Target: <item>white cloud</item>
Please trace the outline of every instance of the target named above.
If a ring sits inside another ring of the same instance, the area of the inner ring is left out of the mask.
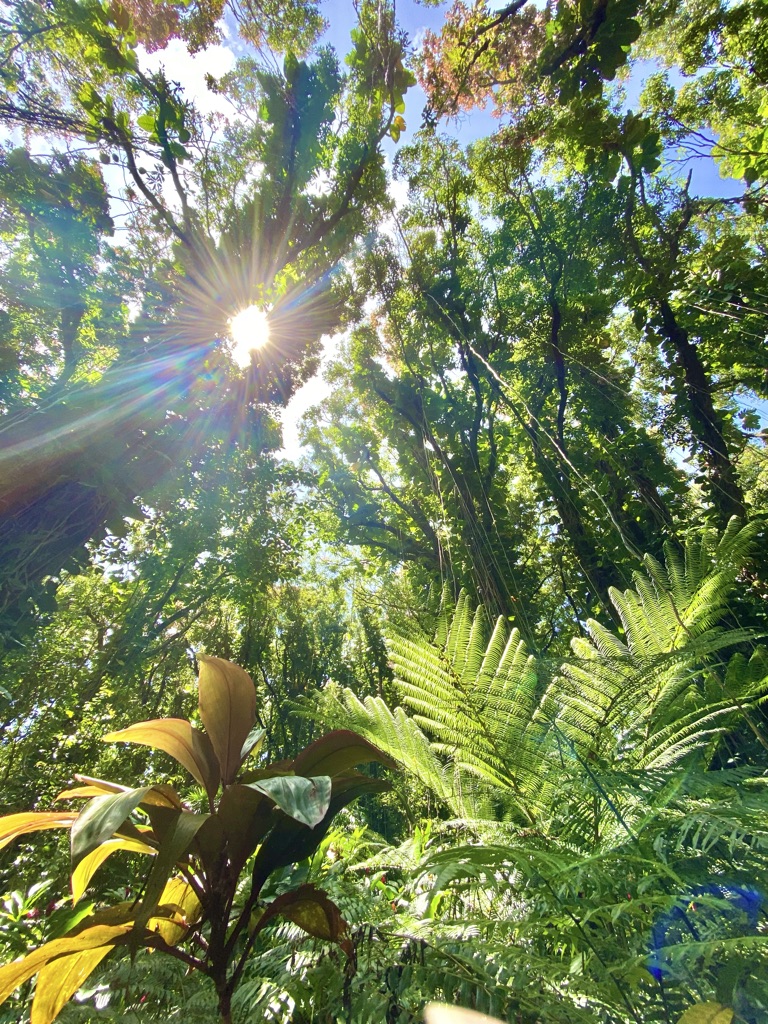
[[[278,454],[282,458],[296,462],[304,450],[299,441],[299,420],[310,408],[322,402],[332,392],[332,385],[323,377],[328,363],[338,355],[339,348],[346,335],[342,333],[332,336],[323,336],[321,364],[316,374],[311,378],[293,395],[281,416],[283,439],[283,447]]]
[[[169,79],[180,84],[186,98],[193,102],[202,115],[213,113],[232,114],[231,104],[223,97],[212,92],[206,86],[205,77],[208,73],[217,79],[233,69],[237,57],[230,46],[215,44],[193,55],[189,53],[184,42],[179,39],[172,39],[164,49],[149,54],[141,47],[137,48],[140,64],[143,70],[151,73],[163,70]]]

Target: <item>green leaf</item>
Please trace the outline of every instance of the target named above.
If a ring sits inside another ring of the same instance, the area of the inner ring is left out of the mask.
[[[71,854],[74,867],[104,841],[112,836],[147,795],[153,787],[145,787],[121,793],[93,798],[78,816],[72,825],[71,834]]]
[[[152,114],[147,113],[140,115],[137,119],[138,126],[149,133],[153,133],[156,128],[156,117]]]
[[[189,849],[195,837],[210,815],[183,811],[171,812],[173,816],[167,824],[151,871],[146,886],[140,909],[136,917],[136,927],[137,931],[143,928],[156,908],[163,891],[176,864]]]
[[[313,829],[291,817],[281,817],[266,837],[256,855],[254,866],[254,878],[264,881],[275,869],[300,861],[313,854],[320,844],[338,811],[362,794],[386,791],[392,787],[386,780],[372,779],[354,771],[342,776],[335,777],[332,781],[332,790],[330,804],[322,820]]]
[[[186,719],[158,719],[134,724],[125,729],[105,735],[102,739],[106,742],[122,742],[143,744],[163,751],[173,757],[203,786],[212,800],[218,789],[220,776],[219,765],[209,737],[192,726]]]
[[[255,687],[249,675],[241,668],[228,661],[204,655],[198,655],[199,668],[199,708],[202,721],[220,764],[222,780],[226,786],[233,782],[242,761],[241,752],[255,721],[256,699]]]
[[[247,757],[251,754],[258,754],[261,749],[266,732],[263,727],[255,726],[247,736],[241,750],[241,762],[244,762]]]
[[[145,843],[132,839],[118,837],[105,840],[89,854],[83,858],[74,870],[71,877],[72,897],[73,904],[77,903],[84,893],[91,879],[98,869],[111,854],[120,850],[150,855],[155,855],[155,849]]]
[[[263,794],[273,801],[286,814],[312,828],[323,820],[329,805],[331,796],[332,782],[328,775],[307,778],[300,776],[279,776],[252,783],[247,787]]]

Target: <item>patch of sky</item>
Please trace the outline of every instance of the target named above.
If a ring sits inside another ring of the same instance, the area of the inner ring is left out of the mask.
[[[665,171],[675,176],[684,177],[691,174],[690,195],[717,198],[729,198],[743,193],[743,182],[734,179],[721,176],[713,155],[713,148],[718,140],[714,134],[710,136],[697,132],[692,132],[677,146],[667,148],[662,155],[662,166]],[[693,79],[676,68],[664,69],[658,61],[645,59],[633,61],[627,74],[614,89],[624,110],[638,112],[642,106],[641,96],[650,77],[664,71],[670,85],[676,89]]]

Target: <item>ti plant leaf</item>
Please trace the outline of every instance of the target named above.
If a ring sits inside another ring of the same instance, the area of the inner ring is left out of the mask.
[[[385,753],[357,734],[349,730],[336,730],[322,736],[309,745],[294,759],[293,767],[296,774],[308,776],[321,774],[335,776],[365,763],[376,762],[391,768],[395,767],[395,762]]]
[[[247,787],[268,796],[285,814],[312,828],[323,820],[330,804],[332,784],[331,778],[327,775],[309,778],[299,776],[279,776],[251,783]]]
[[[151,807],[180,807],[180,803],[171,787],[163,785],[156,785],[93,798],[73,822],[71,832],[71,851],[73,867],[77,867],[80,861],[124,826],[130,814],[141,804]]]
[[[199,654],[199,708],[202,721],[220,765],[222,782],[227,786],[233,782],[241,765],[243,748],[255,722],[256,704],[256,694],[254,685],[249,675],[242,668],[222,659]]]
[[[133,921],[129,920],[119,924],[107,925],[99,924],[84,928],[76,933],[48,942],[23,958],[0,968],[0,1002],[4,1001],[17,987],[29,979],[48,963],[60,957],[104,947],[108,950],[118,943],[122,943],[133,927]]]
[[[0,850],[19,836],[30,832],[54,828],[71,828],[79,815],[69,812],[21,812],[0,818]]]
[[[112,945],[102,945],[59,957],[46,963],[38,973],[34,999],[31,1011],[30,1024],[50,1024],[69,1000],[79,989],[99,964],[112,950]]]
[[[73,871],[71,877],[72,901],[75,905],[85,892],[94,874],[109,856],[118,851],[122,851],[152,855],[157,852],[154,848],[138,840],[120,837],[114,837],[104,841],[80,861]]]
[[[246,739],[241,750],[241,762],[244,762],[246,758],[252,754],[257,754],[261,749],[267,731],[263,727],[256,726],[251,730]]]
[[[320,738],[291,760],[256,769],[235,783],[242,761],[263,742],[263,729],[254,729],[255,690],[248,674],[221,659],[202,657],[200,675],[200,711],[206,734],[181,719],[146,721],[108,735],[107,740],[141,743],[173,755],[207,791],[211,813],[198,813],[186,808],[172,786],[162,783],[135,788],[84,776],[77,777],[80,785],[60,792],[58,799],[87,799],[79,814],[71,812],[20,813],[0,820],[0,848],[21,834],[46,828],[69,827],[71,832],[73,902],[78,903],[104,861],[115,852],[141,853],[152,857],[140,901],[126,901],[94,913],[87,907],[65,936],[0,969],[0,1000],[38,973],[30,1024],[49,1024],[114,946],[147,947],[176,956],[216,981],[223,1020],[230,1020],[228,1005],[244,964],[241,940],[253,919],[264,885],[272,871],[303,860],[319,847],[336,813],[359,795],[389,789],[388,783],[353,770],[356,765],[371,761],[392,764],[386,755],[355,733],[341,730]],[[250,936],[278,917],[291,921],[312,936],[336,943],[351,957],[354,953],[341,912],[325,892],[310,885],[301,885],[275,899],[258,917]],[[249,858],[254,857],[249,890],[244,890],[239,876]],[[139,808],[151,824],[134,824],[129,818]],[[188,940],[191,950],[177,951],[171,948]]]
[[[143,928],[156,909],[161,896],[176,865],[188,851],[196,835],[209,816],[182,811],[172,812],[171,819],[164,830],[155,860],[146,885],[140,909],[136,918],[136,930]]]
[[[138,723],[116,732],[109,733],[102,738],[104,742],[124,742],[141,744],[162,750],[180,763],[205,788],[210,800],[214,798],[218,789],[220,777],[219,764],[209,737],[192,726],[190,722],[183,719],[160,719]]]
[[[346,952],[351,953],[351,946],[347,933],[347,925],[338,907],[325,892],[310,884],[304,884],[292,891],[283,894],[275,899],[266,909],[258,921],[257,927],[260,931],[269,921],[279,916],[291,921],[312,936],[339,944]]]

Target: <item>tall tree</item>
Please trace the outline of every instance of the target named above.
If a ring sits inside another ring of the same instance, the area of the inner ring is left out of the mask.
[[[3,562],[2,602],[10,629],[25,614],[27,600],[44,577],[54,574],[108,523],[128,513],[136,496],[197,438],[199,410],[220,405],[223,388],[235,433],[243,408],[260,402],[284,402],[314,368],[313,349],[337,317],[332,271],[385,196],[379,144],[395,131],[404,92],[413,79],[403,66],[403,42],[390,11],[363,5],[348,72],[343,75],[329,51],[306,63],[287,53],[281,70],[245,60],[221,89],[249,97],[249,107],[222,136],[211,133],[164,74],[146,75],[137,63],[135,32],[127,8],[63,3],[41,12],[22,4],[6,35],[6,66],[0,115],[6,122],[68,138],[80,136],[122,169],[130,184],[123,195],[145,267],[136,298],[139,309],[99,380],[77,379],[71,357],[53,392],[3,421],[2,532],[10,557]],[[270,307],[275,353],[253,362],[244,381],[235,377],[223,343],[229,317],[254,301]],[[211,169],[239,131],[244,143],[226,157],[229,184],[250,180],[222,203],[222,192],[210,197]],[[65,221],[55,215],[50,226],[62,236],[53,246],[64,246]],[[33,174],[44,175],[44,165],[19,155]],[[77,210],[81,232],[87,229],[89,210]],[[21,230],[33,230],[16,201]],[[65,323],[58,347],[72,348]],[[62,84],[58,92],[42,84],[45,79]]]

